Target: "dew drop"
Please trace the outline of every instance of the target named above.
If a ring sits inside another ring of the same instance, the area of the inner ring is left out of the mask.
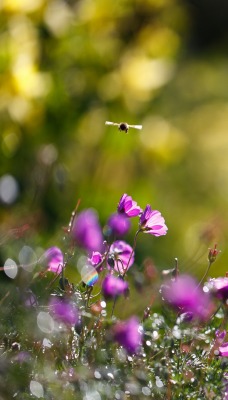
[[[1,202],[6,204],[10,204],[14,203],[17,198],[19,193],[19,189],[18,184],[15,178],[11,175],[5,174],[7,175],[3,175],[0,180],[0,200]]]
[[[9,258],[5,261],[4,267],[4,271],[7,276],[12,279],[14,279],[17,275],[18,271],[18,267],[14,260],[13,260]]]
[[[38,398],[44,397],[44,392],[43,387],[39,382],[32,380],[30,383],[30,390],[32,394],[33,395]]]
[[[50,340],[46,338],[44,338],[43,341],[43,347],[51,348],[52,346],[52,344]]]
[[[37,262],[37,257],[35,253],[31,247],[27,246],[23,246],[19,253],[18,259],[19,258],[20,265],[27,271],[32,272]]]
[[[54,321],[52,317],[51,317],[49,313],[41,311],[38,315],[37,318],[37,324],[40,330],[45,333],[50,333],[53,331],[54,327]]]
[[[156,377],[156,385],[159,389],[160,388],[164,386],[162,381],[161,381],[159,377]]]
[[[96,370],[94,373],[94,377],[97,379],[100,379],[101,377],[101,376],[100,372]]]
[[[142,389],[142,393],[146,396],[150,396],[151,395],[151,391],[149,387],[143,387]]]

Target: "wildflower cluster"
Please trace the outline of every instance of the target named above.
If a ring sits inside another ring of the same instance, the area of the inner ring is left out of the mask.
[[[9,281],[1,300],[2,308],[2,325],[0,329],[3,367],[6,379],[2,390],[7,398],[52,398],[88,400],[97,399],[145,399],[149,397],[157,399],[228,399],[228,336],[227,332],[228,302],[228,277],[208,278],[205,274],[199,283],[191,276],[179,272],[178,266],[160,274],[148,259],[144,272],[137,271],[137,238],[142,232],[157,237],[166,235],[168,229],[160,212],[147,205],[144,210],[126,193],[120,198],[116,212],[111,215],[102,230],[97,212],[93,209],[74,212],[64,238],[64,249],[56,246],[49,247],[38,260],[30,246],[24,246],[19,253],[19,265],[11,259],[6,260],[4,269]],[[135,289],[133,295],[152,299],[137,315],[127,312],[121,314],[121,309],[128,300],[133,303],[131,288]],[[138,226],[132,245],[123,238],[129,231],[132,218],[138,218]],[[207,272],[219,253],[216,246],[209,251]],[[21,376],[21,388],[19,393],[14,385],[9,385],[10,380],[14,381],[14,375]],[[131,271],[138,273],[140,284],[133,284]],[[72,282],[71,270],[76,268],[78,279]]]

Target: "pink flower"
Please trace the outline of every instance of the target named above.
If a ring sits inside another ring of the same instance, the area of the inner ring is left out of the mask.
[[[78,310],[75,304],[59,297],[55,296],[51,300],[49,304],[51,315],[52,313],[53,317],[67,325],[73,326],[77,324],[79,319],[78,314]]]
[[[219,355],[223,357],[228,357],[228,342],[224,343],[219,347]]]
[[[100,252],[92,252],[92,254],[90,258],[88,258],[88,260],[89,264],[93,266],[96,272],[99,273],[103,270],[103,262],[104,258]]]
[[[138,353],[139,350],[142,343],[142,339],[143,333],[138,318],[133,316],[134,317],[132,317],[126,321],[117,322],[113,328],[113,334],[114,338],[120,345],[124,347],[128,354],[133,354]]]
[[[140,223],[139,221],[140,230],[146,233],[149,233],[155,236],[159,236],[166,235],[168,229],[166,225],[165,226],[165,221],[160,212],[156,210],[151,210],[151,206],[147,205],[140,217]]]
[[[161,292],[164,300],[176,309],[184,313],[190,313],[189,316],[196,317],[202,319],[208,318],[212,310],[212,304],[208,295],[198,286],[196,281],[190,276],[186,275],[180,275],[174,280],[171,279],[164,284],[161,288]]]
[[[120,199],[117,210],[119,212],[117,213],[122,213],[126,215],[128,217],[133,217],[139,215],[142,210],[141,209],[137,204],[135,201],[133,201],[132,197],[127,195],[128,194],[123,194],[121,198]]]
[[[110,216],[110,217],[107,224],[113,234],[119,237],[125,235],[129,230],[131,225],[128,217],[124,214],[115,213]]]
[[[116,277],[113,275],[107,275],[104,280],[102,286],[102,290],[103,294],[106,299],[112,299],[117,297],[123,294],[126,294],[128,290],[128,283],[125,281],[120,277]]]
[[[100,264],[102,262],[103,258],[101,253],[99,252],[92,252],[92,254],[91,258],[88,259],[90,263],[94,266],[96,266]]]
[[[119,241],[112,242],[114,243],[110,246],[109,255],[108,259],[113,261],[113,266],[115,271],[116,271],[120,274],[125,274],[128,269],[133,265],[134,261],[134,253],[132,248],[130,245],[123,241],[117,240]],[[109,260],[109,265],[111,265],[111,263]]]
[[[54,246],[45,251],[44,258],[48,266],[48,271],[51,271],[58,274],[62,271],[63,267],[63,254],[61,250],[57,247]]]
[[[214,278],[209,280],[209,289],[214,293],[217,298],[226,301],[228,298],[228,277],[217,277],[219,278]]]
[[[99,224],[98,219],[96,212],[92,209],[87,209],[78,214],[75,219],[73,224],[72,231],[72,235],[76,243],[80,246],[89,251],[101,251],[102,249],[103,241],[102,232]]]

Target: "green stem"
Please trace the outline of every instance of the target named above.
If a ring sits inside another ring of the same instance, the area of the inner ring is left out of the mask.
[[[205,272],[198,285],[197,284],[197,288],[200,286],[205,279],[208,273],[212,263],[210,260],[208,263],[208,266]]]
[[[138,231],[137,229],[134,239],[133,247],[130,255],[129,258],[128,262],[123,275],[122,276],[124,277],[129,267],[130,262],[135,250],[136,246],[137,237],[139,233],[140,231],[141,233],[141,229],[139,229]]]

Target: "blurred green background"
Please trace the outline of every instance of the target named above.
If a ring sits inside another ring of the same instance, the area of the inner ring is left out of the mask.
[[[216,243],[222,252],[211,275],[226,274],[228,258],[227,241],[228,149],[228,6],[226,1],[128,0],[0,0],[0,226],[1,263],[11,254],[16,257],[21,244],[29,243],[36,248],[46,248],[51,245],[61,245],[62,227],[67,225],[77,201],[81,200],[80,209],[92,206],[98,210],[102,225],[114,210],[122,193],[129,193],[142,208],[148,203],[164,215],[169,230],[166,237],[157,238],[141,234],[138,243],[136,261],[140,266],[145,257],[150,256],[159,268],[173,267],[174,258],[178,256],[180,269],[201,276],[206,266],[208,249]],[[130,130],[128,135],[119,132],[117,128],[105,126],[105,120],[143,125],[143,131]],[[133,229],[127,240],[133,242]]]

